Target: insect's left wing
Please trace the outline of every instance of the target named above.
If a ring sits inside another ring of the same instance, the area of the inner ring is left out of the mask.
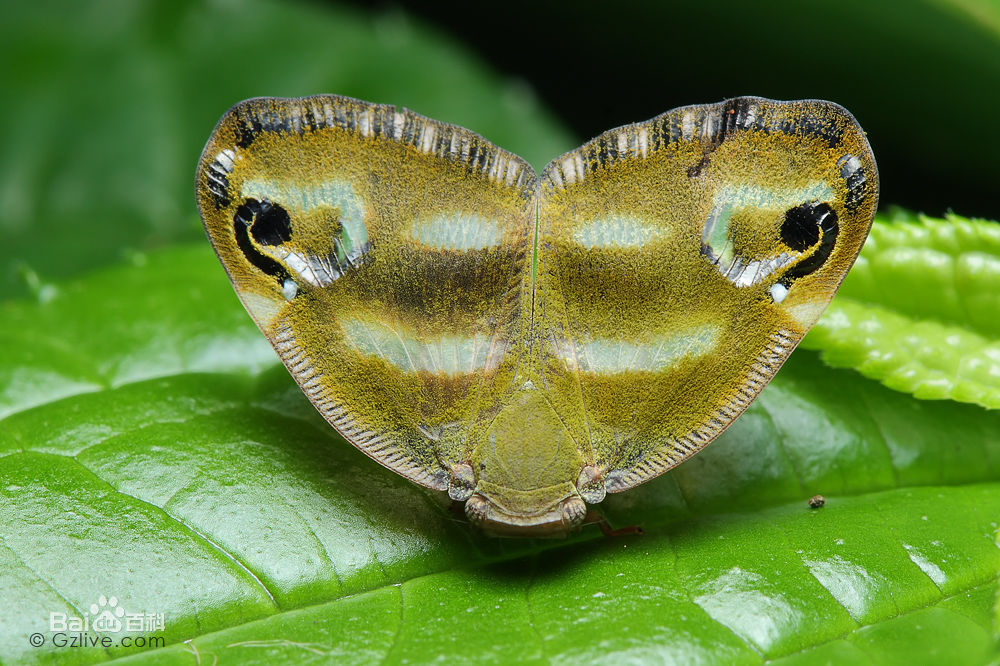
[[[760,392],[825,308],[864,244],[877,202],[877,173],[871,150],[856,120],[839,105],[820,101],[778,102],[757,98],[738,98],[718,104],[678,108],[653,120],[612,130],[552,162],[540,176],[536,325],[544,344],[546,382],[551,401],[566,423],[579,424],[572,432],[582,453],[603,472],[609,491],[622,491],[666,470],[700,450],[730,424]]]
[[[528,164],[467,130],[425,118],[407,110],[334,96],[297,99],[255,99],[237,104],[220,120],[201,157],[196,181],[199,206],[208,235],[244,305],[316,408],[354,445],[389,468],[424,485],[445,490],[453,464],[468,457],[469,433],[482,428],[516,369],[522,322],[521,309],[530,276],[530,237],[534,231],[535,174]]]

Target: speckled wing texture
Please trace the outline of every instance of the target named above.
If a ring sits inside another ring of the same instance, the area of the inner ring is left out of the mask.
[[[446,490],[451,466],[470,457],[469,446],[495,412],[517,369],[529,307],[536,176],[530,165],[467,130],[428,119],[407,110],[333,95],[296,99],[261,98],[238,103],[220,120],[200,160],[196,184],[200,209],[209,237],[244,305],[314,405],[345,438],[385,466],[425,486]]]
[[[865,242],[877,203],[877,170],[868,142],[854,118],[839,105],[821,101],[778,102],[744,96],[718,104],[678,108],[649,121],[612,130],[550,163],[539,179],[537,282],[535,286],[535,334],[540,338],[548,395],[582,449],[592,454],[611,492],[628,489],[684,461],[720,434],[760,393],[832,298]]]

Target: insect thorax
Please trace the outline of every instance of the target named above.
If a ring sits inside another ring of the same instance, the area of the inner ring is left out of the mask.
[[[501,409],[486,432],[482,442],[472,456],[472,467],[476,480],[475,491],[466,504],[466,512],[469,518],[490,532],[546,535],[561,535],[579,525],[586,514],[586,507],[574,482],[587,465],[570,433],[565,428],[545,394],[530,381],[526,381]]]

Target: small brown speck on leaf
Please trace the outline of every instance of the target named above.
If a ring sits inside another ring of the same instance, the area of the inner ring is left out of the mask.
[[[817,494],[810,498],[808,502],[810,508],[815,509],[820,508],[824,506],[826,501],[824,496]]]

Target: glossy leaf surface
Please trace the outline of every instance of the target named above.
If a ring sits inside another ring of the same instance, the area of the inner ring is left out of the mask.
[[[940,631],[956,638],[959,662],[981,663],[989,647],[1000,552],[993,543],[1000,507],[1000,443],[996,413],[950,401],[919,401],[847,371],[824,368],[811,352],[797,352],[751,410],[705,452],[666,476],[604,502],[614,525],[643,524],[646,536],[607,540],[592,526],[568,542],[500,540],[482,537],[450,513],[442,499],[382,469],[335,436],[302,396],[241,310],[208,246],[139,256],[134,263],[64,285],[47,304],[7,303],[3,309],[4,420],[0,421],[0,522],[4,525],[1,574],[11,607],[0,640],[4,662],[67,656],[85,664],[129,654],[122,648],[55,653],[27,646],[28,633],[47,630],[48,612],[83,612],[99,594],[116,595],[125,608],[164,613],[167,649],[133,654],[134,659],[187,663],[198,654],[269,664],[278,658],[426,660],[441,654],[467,660],[614,660],[630,656],[754,663],[767,659],[837,657],[860,663],[897,663],[941,650]],[[828,498],[825,508],[810,511],[805,500],[818,491]]]
[[[966,219],[954,214],[942,220],[898,213],[892,222],[874,227],[864,250],[825,316],[803,343],[807,348],[822,350],[822,359],[833,366],[852,367],[894,389],[910,392],[919,398],[956,400],[994,408],[1000,407],[1000,225],[991,221]]]

